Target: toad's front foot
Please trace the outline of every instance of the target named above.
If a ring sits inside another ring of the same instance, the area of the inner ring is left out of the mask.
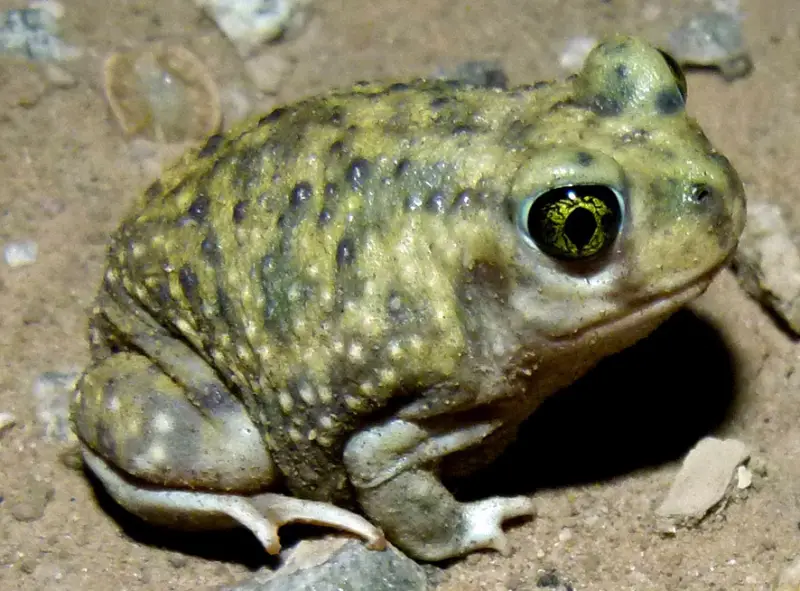
[[[392,541],[409,555],[420,560],[437,561],[460,556],[476,550],[486,548],[508,553],[509,545],[502,528],[503,522],[509,519],[536,514],[533,501],[527,497],[492,498],[470,503],[458,502],[431,471],[419,470],[404,472],[377,487],[359,490],[359,501],[370,519],[381,527]]]

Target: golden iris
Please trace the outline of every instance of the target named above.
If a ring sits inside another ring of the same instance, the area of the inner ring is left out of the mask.
[[[621,219],[621,199],[616,191],[604,185],[587,185],[554,188],[524,203],[521,224],[535,244],[544,252],[556,258],[568,260],[582,260],[594,257],[606,250],[614,241],[619,231]]]

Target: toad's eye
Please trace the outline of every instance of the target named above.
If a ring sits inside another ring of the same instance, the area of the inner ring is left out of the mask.
[[[545,253],[555,258],[565,260],[585,260],[597,256],[609,248],[618,235],[622,218],[622,199],[617,191],[605,185],[580,185],[555,188],[525,200],[521,203],[518,226],[523,235],[529,238]]]

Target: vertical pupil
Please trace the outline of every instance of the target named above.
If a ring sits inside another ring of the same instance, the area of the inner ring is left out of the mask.
[[[583,249],[591,240],[594,235],[597,228],[597,224],[594,215],[589,211],[583,207],[579,207],[567,216],[564,226],[564,231],[566,235],[579,249]]]

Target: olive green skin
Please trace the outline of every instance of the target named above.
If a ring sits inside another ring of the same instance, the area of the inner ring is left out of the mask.
[[[421,557],[440,556],[415,550],[404,524],[381,515],[386,503],[404,504],[402,488],[369,493],[404,471],[466,472],[492,459],[513,437],[517,426],[548,396],[575,379],[603,357],[632,344],[704,288],[733,252],[744,222],[744,190],[729,162],[715,151],[685,109],[685,85],[659,53],[637,39],[615,38],[593,51],[580,74],[564,82],[499,90],[423,81],[387,86],[365,85],[304,100],[247,123],[191,152],[145,192],[112,240],[104,282],[91,321],[92,364],[79,387],[72,413],[81,442],[125,474],[160,486],[251,493],[281,485],[297,497],[360,507],[392,540]],[[545,254],[526,233],[519,214],[525,200],[560,185],[608,185],[621,195],[622,218],[619,233],[602,253],[588,260],[564,261]],[[177,416],[179,406],[160,406],[160,397],[210,415],[241,405],[259,433],[238,451],[218,458],[208,426],[197,426],[191,434],[166,427],[168,446],[152,461],[140,462],[157,435],[143,427],[157,413]],[[356,435],[378,433],[394,419],[436,433],[492,422],[465,445],[419,459]],[[242,464],[235,476],[215,464]],[[409,529],[420,525],[409,508]],[[135,397],[143,390],[150,392],[147,404]]]

